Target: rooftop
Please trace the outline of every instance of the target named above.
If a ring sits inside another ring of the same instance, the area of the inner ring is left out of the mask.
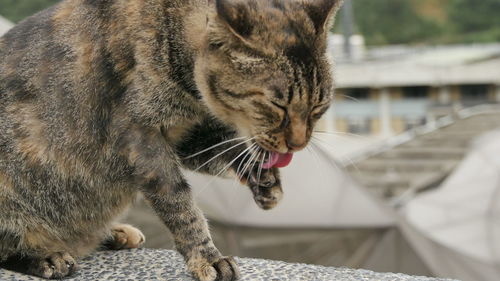
[[[460,84],[500,84],[500,44],[479,44],[477,45],[459,45],[426,47],[394,46],[374,48],[368,49],[362,60],[351,62],[339,59],[335,69],[338,88],[363,87],[374,88],[408,86],[438,86]]]
[[[365,151],[359,151],[358,155],[353,155],[353,162],[345,163],[348,171],[357,181],[373,193],[395,204],[403,203],[417,193],[432,187],[438,186],[455,168],[463,159],[473,141],[479,136],[500,127],[500,115],[498,106],[491,106],[485,105],[462,110],[453,118],[451,116],[440,119],[435,124],[431,123],[407,132],[380,146],[372,147]]]

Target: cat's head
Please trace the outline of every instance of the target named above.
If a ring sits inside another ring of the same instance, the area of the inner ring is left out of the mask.
[[[214,115],[237,129],[241,135],[252,137],[259,146],[277,157],[281,157],[302,149],[307,145],[316,122],[329,107],[333,97],[333,84],[330,65],[326,55],[326,38],[331,20],[338,8],[340,0],[215,0],[215,11],[208,19],[208,24],[204,47],[196,62],[195,73],[196,81],[205,102]],[[279,159],[275,161],[287,162]]]

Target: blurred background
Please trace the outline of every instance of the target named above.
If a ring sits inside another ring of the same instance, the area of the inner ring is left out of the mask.
[[[500,0],[346,0],[330,36],[328,53],[335,59],[336,98],[334,104],[321,121],[307,150],[297,154],[292,164],[283,170],[284,200],[275,210],[264,212],[256,207],[249,190],[231,179],[217,179],[187,172],[199,205],[209,218],[215,242],[224,254],[335,266],[340,266],[469,280],[500,280],[500,131]],[[174,248],[167,230],[144,202],[140,200],[123,220],[139,226],[147,236],[146,248]],[[0,35],[22,19],[58,1],[54,0],[0,0]]]

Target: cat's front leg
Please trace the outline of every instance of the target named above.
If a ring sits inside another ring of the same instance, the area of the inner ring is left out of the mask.
[[[186,261],[188,268],[196,278],[202,281],[225,280],[236,280],[239,276],[238,267],[232,257],[223,257],[214,245],[209,232],[207,222],[201,211],[195,206],[192,196],[190,187],[184,178],[178,166],[178,160],[176,154],[159,130],[138,128],[132,130],[126,134],[127,143],[123,150],[135,172],[135,178],[145,196],[157,214],[164,222],[173,234],[177,249],[183,256]]]
[[[254,149],[247,149],[253,143],[247,138],[238,137],[237,132],[213,118],[208,118],[192,128],[184,138],[184,140],[176,145],[176,151],[182,160],[183,167],[193,170],[216,176],[220,176],[229,171],[233,171],[236,176],[241,182],[249,187],[256,203],[262,209],[267,210],[275,208],[283,197],[283,191],[281,185],[279,169],[275,168],[267,169],[260,168],[265,157],[260,157],[257,150],[254,145]]]

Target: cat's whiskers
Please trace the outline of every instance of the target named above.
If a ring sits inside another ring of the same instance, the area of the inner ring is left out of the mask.
[[[255,165],[259,164],[259,168],[263,167],[262,166],[261,162],[259,160],[261,154],[265,154],[265,150],[259,148],[258,153],[255,157],[253,161],[252,166],[249,171],[249,173],[252,173],[254,171]],[[260,175],[259,178],[256,179],[257,183],[257,185],[260,181]]]
[[[264,152],[262,156],[262,159],[260,161],[258,170],[257,179],[257,184],[260,184],[262,168],[264,159],[265,159],[266,155],[269,152],[265,151]]]
[[[252,164],[249,170],[248,171],[250,175],[253,173],[255,166],[259,161],[260,155],[264,153],[263,152],[260,148],[255,156],[252,162]],[[256,180],[257,184],[259,181],[259,180],[257,177]]]
[[[253,140],[255,138],[250,138],[248,139],[243,141],[235,145],[234,145],[227,149],[219,153],[201,165],[194,170],[196,172],[200,170],[200,169],[216,159],[217,158],[231,150],[241,145]]]
[[[246,174],[248,171],[252,172],[249,169],[251,164],[252,164],[255,158],[260,154],[259,147],[258,147],[250,153],[252,153],[252,155],[249,159],[247,163],[245,164],[243,168],[240,176],[242,176]]]
[[[255,146],[249,151],[248,151],[241,161],[241,162],[236,170],[236,176],[233,181],[233,186],[237,186],[238,184],[238,183],[243,175],[243,169],[241,174],[240,175],[239,170],[241,165],[245,160],[248,156],[250,156],[249,161],[251,160],[251,156],[252,158],[256,152],[257,151],[259,150],[259,146],[256,144],[252,145]]]
[[[308,146],[306,146],[306,150],[312,155],[315,160],[317,165],[320,166],[321,166],[321,161],[320,163],[319,157],[316,152],[313,148],[314,147]]]
[[[254,149],[256,145],[257,144],[253,144],[247,148],[243,151],[226,165],[226,166],[223,167],[215,177],[217,177],[221,175],[222,173],[226,172],[235,161],[244,154],[245,154],[249,151]]]
[[[236,170],[236,178],[239,180],[241,176],[240,171],[241,167],[242,169],[245,163],[246,165],[246,162],[245,162],[247,158],[249,158],[252,154],[253,148],[252,151],[250,151],[247,153],[246,154],[241,160],[241,161],[238,166]],[[256,149],[255,147],[254,149]]]
[[[347,136],[366,139],[369,138],[366,136],[355,134],[344,132],[336,132],[318,131],[314,131],[313,134],[324,135],[341,136]]]
[[[358,103],[360,102],[360,100],[348,95],[343,94],[339,94],[337,93],[334,95],[339,96],[340,96],[350,100],[354,101]]]
[[[189,156],[182,158],[184,159],[188,159],[192,158],[209,151],[227,143],[238,140],[240,140],[248,138],[249,137],[238,137],[231,139],[218,143],[200,151],[193,154]]]
[[[209,182],[194,195],[194,197],[196,197],[200,194],[216,179],[230,167],[237,159],[250,150],[254,149],[257,144],[255,144],[255,143],[251,145],[244,150],[237,156],[225,166],[214,176],[212,178]]]
[[[249,160],[247,163],[248,164],[244,167],[243,174],[248,174],[250,179],[252,173],[255,166],[256,160],[257,162],[259,158],[262,153],[263,150],[259,147],[254,151],[254,155]]]
[[[311,144],[312,148],[315,149],[319,150],[322,149],[318,146],[322,145],[318,142],[314,142],[317,140],[312,140],[310,144]],[[338,171],[342,172],[342,170],[337,164],[335,161],[332,161],[332,166],[334,166],[334,168]]]
[[[324,147],[333,151],[335,150],[332,145],[316,137],[313,137],[313,142],[310,143],[317,146],[319,145]],[[352,166],[353,166],[356,171],[357,175],[361,173],[355,162],[350,158],[346,156],[345,156],[340,159],[342,161],[346,160]],[[336,163],[335,166],[340,170],[341,170],[339,166]]]
[[[240,169],[242,168],[242,164],[245,163],[245,160],[253,155],[252,151],[253,152],[256,148],[257,150],[256,144],[253,144],[253,148],[249,151],[247,151],[245,155],[241,160],[241,161],[238,166],[236,170],[236,176],[233,183],[233,186],[239,182],[242,176],[242,174],[240,174]]]

